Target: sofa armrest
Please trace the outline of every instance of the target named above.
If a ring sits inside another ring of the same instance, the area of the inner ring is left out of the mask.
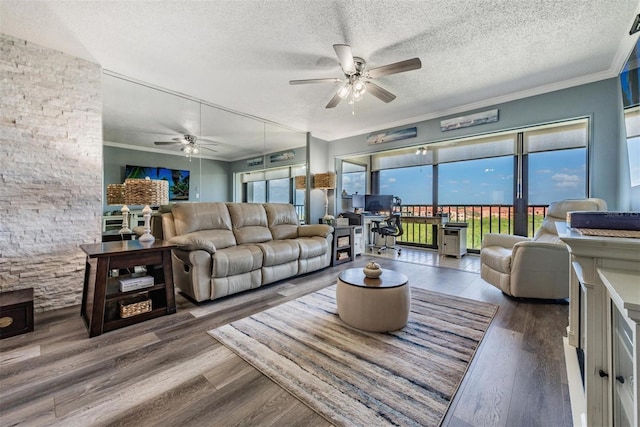
[[[326,238],[330,234],[334,231],[333,227],[326,224],[312,224],[308,225],[303,225],[299,226],[298,231],[298,237],[309,237],[318,236]]]
[[[213,254],[216,252],[216,248],[214,244],[208,240],[195,236],[183,235],[175,236],[169,239],[169,243],[177,245],[180,249],[189,251],[194,250],[203,250]]]
[[[528,242],[532,240],[527,237],[515,235],[502,234],[494,233],[488,233],[483,236],[482,244],[482,248],[492,246],[497,246],[507,248],[513,248],[514,245],[521,242]]]

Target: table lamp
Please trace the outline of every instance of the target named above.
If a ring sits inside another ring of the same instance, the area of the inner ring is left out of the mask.
[[[298,175],[300,176],[295,176],[295,186],[296,190],[306,190],[306,176],[304,175]]]
[[[148,177],[144,179],[127,179],[125,182],[125,202],[129,205],[145,205],[142,211],[144,220],[144,234],[138,240],[142,242],[152,242],[156,239],[150,232],[150,219],[152,211],[149,205],[160,205],[168,203],[168,181],[164,180],[152,180]]]
[[[129,209],[125,203],[125,184],[107,184],[107,205],[122,205],[121,211],[123,219],[122,222],[122,227],[119,231],[119,233],[131,233],[131,229],[129,227]]]
[[[325,194],[325,217],[329,216],[328,215],[328,190],[335,189],[336,183],[336,173],[328,173],[314,174],[314,188],[323,190]]]

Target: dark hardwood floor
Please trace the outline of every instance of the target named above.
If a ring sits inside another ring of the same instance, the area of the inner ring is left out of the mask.
[[[197,305],[177,294],[178,312],[89,339],[77,306],[37,315],[35,332],[0,340],[0,425],[123,426],[268,426],[325,426],[329,423],[208,335],[208,330],[332,284],[342,268],[362,266],[373,258],[366,255],[353,262],[216,301]],[[460,259],[439,257],[435,252],[404,248],[400,257],[393,254],[375,258],[382,266],[405,273],[413,286],[498,304],[500,308],[479,349],[443,423],[448,426],[569,426],[572,422],[562,340],[567,325],[568,305],[513,300],[479,278],[479,257],[470,255]]]

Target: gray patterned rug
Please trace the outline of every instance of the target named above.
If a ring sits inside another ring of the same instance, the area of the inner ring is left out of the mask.
[[[497,310],[495,305],[413,288],[409,323],[402,330],[389,333],[368,333],[348,327],[338,318],[335,302],[335,285],[210,331],[211,335],[331,422],[338,426],[411,425],[436,425],[440,424],[473,356]]]

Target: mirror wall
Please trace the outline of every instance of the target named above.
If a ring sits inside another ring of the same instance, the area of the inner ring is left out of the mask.
[[[126,165],[184,170],[190,171],[189,201],[232,201],[234,197],[234,185],[233,174],[239,170],[256,170],[256,165],[248,161],[262,157],[261,168],[269,167],[268,160],[273,153],[294,151],[297,155],[287,163],[302,165],[306,164],[307,134],[263,119],[231,111],[199,99],[153,86],[105,71],[103,75],[103,131],[104,185],[124,182]],[[180,143],[186,134],[197,137],[198,153],[189,155],[184,151],[185,145]],[[113,208],[107,208],[105,199],[105,212]]]

